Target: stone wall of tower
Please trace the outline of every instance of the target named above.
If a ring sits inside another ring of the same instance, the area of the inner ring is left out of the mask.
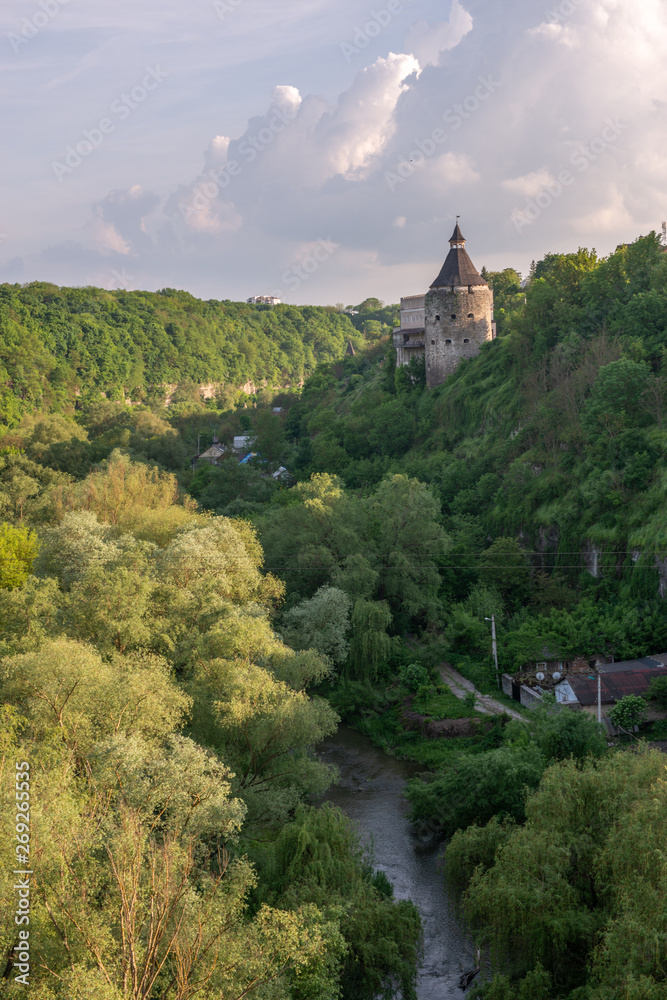
[[[477,356],[482,343],[492,339],[493,297],[492,289],[485,285],[473,285],[468,287],[446,288],[433,288],[427,293],[425,303],[425,349],[427,386],[432,387],[440,384],[455,370],[462,359]]]

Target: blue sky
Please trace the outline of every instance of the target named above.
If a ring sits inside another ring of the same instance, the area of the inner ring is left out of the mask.
[[[425,290],[439,270],[457,213],[475,263],[492,268],[514,266],[523,272],[546,252],[592,246],[601,254],[660,225],[666,216],[667,6],[660,0],[581,0],[378,0],[374,3],[333,0],[4,0],[0,17],[2,148],[0,226],[0,281],[48,280],[61,284],[154,289],[177,286],[202,297],[239,299],[266,291],[297,303],[356,303],[369,294],[390,301]]]

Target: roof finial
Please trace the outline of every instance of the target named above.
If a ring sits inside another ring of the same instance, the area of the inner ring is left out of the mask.
[[[460,217],[458,214],[456,217],[456,223],[454,231],[449,241],[452,247],[463,247],[466,241],[461,232],[458,221]]]

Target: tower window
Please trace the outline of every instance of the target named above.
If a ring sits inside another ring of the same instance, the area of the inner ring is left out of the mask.
[[[435,343],[435,340],[431,340],[431,345],[435,345],[436,341]]]
[[[468,294],[473,294],[473,291],[472,286],[468,286]]]
[[[452,314],[451,317],[452,320],[456,320],[456,318],[457,318],[455,314]]]
[[[451,345],[452,342],[451,339],[446,339],[445,342],[446,345]]]
[[[469,339],[464,337],[463,342],[465,344],[469,343]]]
[[[474,317],[473,313],[469,313],[468,316],[468,318],[474,318]]]
[[[403,335],[404,343],[407,343],[409,340],[409,334],[406,333]]]
[[[440,315],[436,315],[435,317],[435,321],[438,322],[440,321]]]

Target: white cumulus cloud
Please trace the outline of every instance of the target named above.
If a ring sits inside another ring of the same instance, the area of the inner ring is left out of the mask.
[[[458,0],[453,0],[449,20],[430,25],[424,20],[417,21],[411,28],[407,36],[405,43],[406,50],[414,54],[418,60],[421,66],[434,65],[438,64],[441,54],[456,47],[467,33],[471,31],[473,26],[473,20],[470,14],[462,6]]]

